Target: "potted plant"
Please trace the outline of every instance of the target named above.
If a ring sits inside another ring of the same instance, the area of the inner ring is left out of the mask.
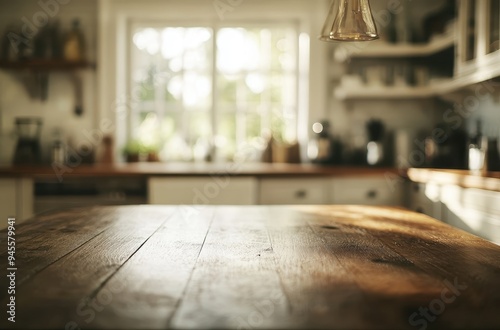
[[[144,151],[146,155],[146,158],[148,162],[158,162],[160,161],[159,156],[159,152],[160,148],[156,145],[151,145],[147,146],[144,146]]]
[[[153,162],[159,162],[159,147],[156,145],[146,145],[141,141],[137,139],[129,141],[125,146],[123,150],[123,154],[124,154],[127,162],[140,162],[144,161]]]
[[[142,160],[144,153],[144,147],[140,141],[138,140],[130,140],[125,146],[123,150],[123,153],[125,157],[127,162],[138,162]]]

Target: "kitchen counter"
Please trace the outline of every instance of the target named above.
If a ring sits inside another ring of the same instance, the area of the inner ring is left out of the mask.
[[[395,208],[348,206],[205,207],[197,212],[185,212],[178,206],[126,206],[82,208],[43,214],[17,227],[15,237],[18,248],[15,257],[16,295],[16,323],[7,322],[5,311],[0,319],[0,328],[92,328],[135,329],[190,328],[217,329],[221,328],[368,329],[440,329],[449,328],[472,329],[499,328],[500,288],[500,247],[426,216]],[[3,307],[9,302],[7,277],[1,276],[0,299]],[[7,260],[6,230],[0,232],[3,244],[0,248],[0,260]]]
[[[296,164],[234,163],[125,163],[112,165],[83,165],[54,169],[49,166],[22,166],[0,167],[0,177],[56,177],[60,175],[72,177],[127,176],[208,176],[215,175],[258,176],[360,176],[390,173],[397,173],[397,169],[385,168],[353,167],[345,167],[323,166],[308,164]]]
[[[451,170],[431,169],[413,168],[408,170],[407,175],[410,180],[420,183],[433,183],[443,185],[454,185],[466,188],[472,188],[488,190],[500,192],[500,172],[489,172],[485,174],[475,174],[470,171],[464,170]]]

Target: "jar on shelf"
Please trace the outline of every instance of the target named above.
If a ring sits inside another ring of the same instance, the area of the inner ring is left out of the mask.
[[[80,24],[79,20],[75,19],[72,23],[72,28],[70,32],[66,36],[64,44],[64,59],[68,61],[72,61],[74,62],[81,61],[85,60],[85,40],[82,30],[81,32]]]

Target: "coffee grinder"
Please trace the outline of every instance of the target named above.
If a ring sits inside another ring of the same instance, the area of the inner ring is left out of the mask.
[[[40,136],[42,124],[42,119],[34,117],[27,117],[23,118],[16,118],[15,122],[18,139],[14,157],[14,164],[19,165],[37,164],[41,163],[41,157]]]

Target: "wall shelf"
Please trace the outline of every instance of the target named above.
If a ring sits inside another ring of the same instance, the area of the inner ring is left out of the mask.
[[[40,60],[11,61],[0,60],[0,69],[11,70],[15,70],[22,71],[20,70],[43,71],[71,71],[75,70],[91,68],[91,69],[95,68],[95,64],[90,62],[86,61],[71,62],[62,60],[44,60],[40,59]]]
[[[423,99],[435,97],[439,97],[444,94],[450,93],[463,87],[467,86],[468,82],[461,80],[459,81],[450,77],[431,80],[428,85],[422,86],[395,86],[341,85],[334,90],[334,94],[337,99],[344,100],[391,100],[414,99]],[[433,37],[428,43],[416,44],[393,44],[382,41],[364,44],[366,48],[356,50],[356,45],[349,52],[347,48],[340,47],[335,51],[347,51],[346,58],[362,60],[371,59],[386,59],[390,60],[401,59],[412,62],[418,59],[427,58],[439,54],[444,51],[451,50],[455,47],[457,43],[456,24],[450,24],[449,28],[446,33]]]
[[[435,91],[430,87],[391,87],[387,87],[383,86],[379,87],[374,87],[360,86],[356,88],[349,88],[341,87],[335,90],[335,97],[341,100],[374,100],[378,99],[382,100],[387,99],[406,99],[425,98],[432,97]]]
[[[341,100],[363,100],[404,99],[413,99],[437,97],[446,97],[463,89],[481,83],[500,77],[500,66],[498,62],[493,62],[488,65],[477,68],[475,72],[465,75],[452,78],[436,80],[432,82],[429,86],[416,87],[408,86],[401,87],[387,86],[373,87],[364,85],[349,87],[341,86],[334,90],[335,97]]]
[[[25,77],[21,80],[31,98],[43,101],[47,100],[48,96],[49,82],[49,74],[53,72],[64,72],[72,75],[76,101],[75,110],[75,114],[80,115],[83,113],[82,100],[82,85],[81,78],[74,72],[84,69],[95,69],[96,64],[86,61],[68,61],[57,59],[36,59],[32,60],[28,60],[10,61],[0,60],[0,70],[7,70],[15,76]]]
[[[455,33],[451,32],[446,34],[434,37],[429,43],[423,44],[393,44],[382,41],[376,41],[371,44],[367,48],[356,51],[354,47],[349,53],[349,58],[393,58],[416,57],[424,57],[433,55],[452,47],[455,45],[456,39]]]

